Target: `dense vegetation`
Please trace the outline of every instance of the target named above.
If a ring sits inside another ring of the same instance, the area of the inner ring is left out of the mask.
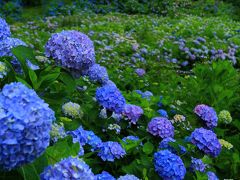
[[[0,1],[0,171],[0,179],[86,179],[109,180],[113,179],[128,180],[142,179],[146,180],[165,179],[240,179],[240,119],[240,72],[240,26],[237,1],[187,0],[165,0],[159,1],[131,0],[117,1],[113,0],[43,1],[22,0]]]

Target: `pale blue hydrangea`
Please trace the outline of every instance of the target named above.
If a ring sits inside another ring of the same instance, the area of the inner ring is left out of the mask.
[[[143,111],[141,107],[135,105],[127,104],[124,107],[123,113],[122,114],[128,118],[132,124],[136,124],[140,117],[143,115]]]
[[[122,95],[118,88],[114,86],[110,85],[105,85],[97,89],[96,94],[96,98],[99,104],[109,110],[114,112],[119,113],[123,112],[124,108],[124,106],[126,103],[125,99]]]
[[[219,180],[215,173],[210,171],[207,172],[208,180]]]
[[[44,170],[40,175],[40,179],[43,180],[87,180],[95,180],[95,177],[88,165],[82,160],[77,158],[72,157],[68,157],[55,164],[56,165],[46,167]]]
[[[90,67],[84,75],[87,75],[92,82],[98,82],[103,84],[108,82],[109,80],[108,74],[106,68],[102,66],[101,66],[98,64],[94,64],[94,65]]]
[[[51,134],[50,132],[52,142],[55,143],[60,139],[64,139],[62,138],[66,137],[66,133],[64,127],[62,123],[58,124],[57,123],[53,123],[52,126]]]
[[[45,53],[47,57],[52,57],[55,61],[57,65],[61,66],[70,70],[76,71],[80,73],[84,70],[86,70],[92,66],[95,62],[95,54],[93,42],[90,40],[88,36],[80,32],[72,30],[68,31],[63,31],[59,33],[53,34],[51,38],[48,41],[45,47]]]
[[[162,109],[160,109],[157,111],[161,117],[163,117],[168,118],[168,114],[166,110]]]
[[[104,161],[108,161],[112,162],[116,159],[119,159],[123,157],[126,153],[125,151],[119,143],[117,142],[107,141],[109,142],[103,142],[103,143],[99,145],[98,149],[99,153],[98,151],[98,156]]]
[[[123,176],[121,176],[116,180],[141,180],[135,176],[130,174],[127,174]]]
[[[95,175],[95,179],[96,178],[95,180],[115,180],[117,179],[115,178],[109,173],[105,171],[104,171],[100,174]]]
[[[10,28],[6,21],[4,19],[0,18],[0,41],[1,41],[6,38],[11,36]]]
[[[183,162],[180,157],[174,154],[167,150],[163,150],[156,152],[154,155],[154,164],[155,170],[158,174],[159,176],[165,180],[183,180],[186,173],[186,169]]]
[[[81,108],[79,104],[71,102],[67,102],[69,103],[65,103],[62,107],[62,111],[64,114],[64,115],[74,118],[81,118],[83,114]]]
[[[54,113],[43,100],[39,98],[35,91],[28,88],[20,82],[16,83],[8,84],[4,86],[0,94],[0,161],[0,167],[3,169],[10,170],[23,165],[27,163],[31,163],[38,157],[42,154],[49,145],[50,139],[50,133],[53,119],[55,121]]]

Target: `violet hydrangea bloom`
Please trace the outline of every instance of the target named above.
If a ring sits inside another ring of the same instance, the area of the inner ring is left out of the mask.
[[[190,137],[191,138],[191,142],[198,147],[198,149],[202,150],[205,154],[210,155],[213,157],[217,157],[220,153],[222,148],[220,143],[216,135],[213,131],[202,128],[196,128],[192,133]]]
[[[191,165],[190,166],[191,170],[196,171],[204,172],[206,168],[206,163],[205,165],[201,159],[193,158],[192,156],[191,161]]]
[[[127,104],[124,106],[123,115],[125,116],[129,119],[131,123],[136,124],[139,119],[143,114],[143,111],[141,107],[135,105]]]
[[[116,159],[114,158],[118,159],[122,158],[126,153],[125,151],[119,143],[117,142],[107,141],[109,142],[103,142],[103,143],[99,145],[98,149],[99,151],[98,156],[104,161],[108,161],[112,162]]]
[[[40,175],[40,179],[43,180],[54,180],[52,179],[59,180],[69,179],[74,180],[95,180],[95,177],[88,165],[82,160],[77,158],[69,157],[68,157],[55,164],[56,165],[46,167],[42,173]]]
[[[45,47],[45,53],[47,57],[52,57],[55,61],[57,65],[61,66],[70,70],[81,72],[82,70],[86,70],[90,67],[95,63],[95,55],[93,42],[90,40],[88,36],[80,32],[72,30],[68,31],[63,31],[59,33],[53,34],[51,38],[48,41]]]
[[[100,174],[95,175],[95,179],[98,180],[116,180],[116,178],[115,178],[109,173],[105,171],[104,171]]]
[[[96,90],[96,98],[99,104],[107,109],[116,113],[122,113],[124,109],[124,105],[126,104],[125,98],[122,95],[118,88],[112,85],[104,85]]]
[[[127,174],[123,176],[121,176],[116,180],[141,180],[135,176],[130,174]]]
[[[89,79],[94,82],[98,82],[103,84],[108,82],[109,79],[107,71],[105,67],[99,65],[99,64],[95,64],[89,68],[84,75],[90,76],[89,77]]]
[[[152,134],[154,136],[158,136],[162,138],[173,137],[174,135],[174,128],[170,121],[166,118],[162,117],[156,117],[152,119],[148,124],[148,132]]]
[[[194,110],[194,114],[195,113],[205,122],[207,127],[211,129],[217,126],[218,119],[217,114],[213,108],[203,104],[199,105],[197,105]]]
[[[145,71],[145,70],[141,68],[137,68],[135,71],[136,74],[140,77],[144,76],[146,72]]]
[[[211,171],[209,171],[207,172],[208,180],[219,180],[215,173]]]
[[[28,88],[21,83],[17,83],[13,82],[15,83],[8,84],[4,86],[0,94],[0,162],[0,167],[3,169],[10,170],[23,165],[24,164],[33,162],[34,160],[42,154],[49,145],[50,139],[50,133],[52,121],[55,120],[54,113],[43,100],[39,98],[35,91]]]
[[[26,43],[19,39],[15,38],[10,38],[8,37],[4,39],[5,40],[0,41],[0,57],[7,56],[13,56],[12,52],[11,51],[12,48],[19,46],[27,46]]]
[[[180,157],[174,154],[167,150],[163,150],[156,152],[154,155],[154,162],[155,170],[158,174],[161,177],[165,180],[179,180],[184,179],[184,177],[186,173],[186,169],[183,162]]]
[[[6,21],[4,19],[0,18],[0,40],[2,40],[6,38],[11,36],[10,28]]]

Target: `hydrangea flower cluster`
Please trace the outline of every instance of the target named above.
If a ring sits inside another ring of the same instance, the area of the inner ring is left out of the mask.
[[[116,132],[116,134],[120,134],[121,130],[121,126],[120,126],[117,124],[109,124],[107,129],[110,130],[112,130]]]
[[[176,142],[176,140],[170,137],[166,138],[164,138],[159,144],[159,148],[162,149],[166,149],[170,151],[171,152],[176,154],[177,153],[176,149],[169,144],[169,142]],[[186,148],[184,146],[180,145],[179,146],[181,155],[182,153],[183,155],[186,151]]]
[[[230,112],[226,110],[222,110],[221,112],[220,110],[219,117],[219,121],[225,123],[226,124],[230,124],[232,122],[232,118]]]
[[[190,137],[191,138],[191,142],[195,145],[206,154],[209,155],[211,155],[213,157],[217,157],[220,153],[222,148],[220,143],[218,139],[217,138],[216,134],[210,130],[209,130],[202,128],[196,128],[192,133]]]
[[[10,28],[6,21],[4,19],[0,18],[0,39],[1,41],[6,38],[11,36]]]
[[[128,143],[127,141],[130,141],[128,140],[133,141],[139,141],[139,137],[137,136],[126,136],[128,137],[124,137],[122,140],[123,142]]]
[[[173,137],[174,135],[174,128],[170,121],[166,118],[162,117],[156,117],[152,119],[148,124],[148,132],[155,136],[158,136],[162,138]]]
[[[84,70],[86,70],[92,66],[95,62],[95,55],[93,42],[90,40],[88,36],[80,32],[72,30],[68,31],[63,31],[59,33],[53,34],[52,36],[48,41],[45,47],[45,53],[47,57],[51,57],[55,60],[56,64],[61,66],[70,70],[76,71],[80,73]]]
[[[19,46],[27,46],[25,42],[24,42],[19,39],[15,38],[10,38],[8,37],[4,39],[5,40],[0,41],[0,57],[5,56],[13,56],[12,52],[11,51],[12,48]]]
[[[98,149],[99,151],[98,156],[104,161],[110,161],[112,162],[116,159],[114,158],[118,159],[122,158],[126,153],[125,151],[119,143],[117,142],[107,141],[109,142],[103,142],[103,143],[99,145]]]
[[[192,156],[191,161],[191,165],[190,166],[191,170],[196,171],[204,172],[206,168],[206,163],[205,165],[201,159],[193,158]]]
[[[0,94],[0,160],[0,167],[4,169],[9,170],[20,166],[24,164],[32,162],[43,153],[49,144],[50,138],[50,133],[52,121],[55,120],[54,113],[43,100],[39,98],[35,91],[31,90],[21,83],[12,83],[4,86]]]
[[[127,104],[124,106],[123,115],[125,116],[129,119],[132,124],[136,124],[140,117],[142,116],[143,112],[142,108],[138,106],[129,104]]]
[[[99,64],[95,64],[89,68],[85,74],[85,75],[89,76],[89,79],[94,82],[98,82],[102,84],[106,83],[106,81],[107,83],[109,79],[107,71],[105,67],[99,65]]]
[[[5,63],[0,61],[0,79],[4,78],[7,74],[8,70],[8,69]]]
[[[210,171],[207,172],[208,180],[219,180],[215,173]]]
[[[116,113],[120,113],[123,112],[125,104],[126,104],[125,98],[122,95],[118,88],[114,86],[110,85],[105,85],[97,89],[96,94],[96,98],[99,104],[107,109]]]
[[[175,123],[180,123],[185,121],[186,119],[186,117],[182,115],[176,114],[175,116],[174,114],[173,121]]]
[[[40,179],[42,180],[63,179],[80,180],[78,179],[85,180],[95,180],[95,177],[88,165],[82,160],[77,158],[69,157],[68,157],[55,164],[56,165],[46,167],[42,173],[40,175]]]
[[[57,139],[61,139],[65,137],[66,137],[66,133],[62,123],[58,124],[57,123],[53,123],[52,125],[52,129],[50,133],[52,142],[55,143],[59,140]]]
[[[211,129],[217,126],[218,118],[216,113],[214,109],[213,108],[203,104],[202,104],[195,106],[194,113],[195,113],[205,122],[207,127]]]
[[[140,179],[135,176],[130,174],[125,174],[127,175],[121,176],[116,180],[138,180]]]
[[[67,102],[69,103],[65,103],[62,107],[62,110],[65,115],[73,118],[81,118],[83,114],[81,108],[79,104],[71,102]]]
[[[136,74],[140,77],[144,76],[146,72],[145,71],[145,70],[141,68],[137,68],[135,71]]]
[[[104,171],[100,174],[95,175],[95,179],[98,180],[116,180],[116,178],[115,178],[109,173],[105,171]]]
[[[150,100],[153,95],[152,92],[148,91],[143,92],[140,90],[135,90],[136,93],[140,94],[142,98],[149,100]]]
[[[164,109],[160,109],[157,111],[161,117],[163,117],[168,118],[168,114],[167,111],[164,110]]]
[[[159,175],[161,177],[165,180],[174,179],[184,179],[184,177],[186,173],[186,169],[183,162],[180,157],[174,154],[167,150],[163,150],[156,152],[154,155],[154,162],[155,170]]]
[[[219,141],[222,147],[224,147],[228,149],[229,150],[233,148],[233,145],[227,141],[223,139],[219,139]]]

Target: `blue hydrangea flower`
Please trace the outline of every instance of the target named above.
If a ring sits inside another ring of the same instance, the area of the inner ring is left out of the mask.
[[[154,136],[158,136],[162,138],[173,137],[174,135],[174,128],[170,121],[166,118],[162,117],[156,117],[152,119],[148,124],[148,132],[152,134]]]
[[[55,123],[54,123],[53,122],[52,127],[51,134],[50,132],[52,142],[55,143],[59,140],[57,139],[61,139],[65,137],[66,137],[66,133],[62,123],[59,124]]]
[[[56,165],[46,167],[42,173],[40,175],[40,179],[43,180],[54,180],[52,179],[58,180],[62,180],[66,179],[77,180],[81,179],[82,180],[95,180],[95,177],[88,165],[82,160],[77,158],[69,157],[68,157],[55,164]]]
[[[191,161],[190,169],[192,169],[190,170],[204,172],[206,168],[206,163],[205,165],[201,159],[193,158],[192,156]]]
[[[135,90],[136,93],[140,94],[142,98],[149,100],[150,100],[153,95],[150,91],[147,91],[143,92],[140,90]]]
[[[53,34],[51,38],[48,41],[45,47],[45,53],[47,57],[52,57],[55,61],[57,65],[61,66],[70,70],[81,72],[82,70],[86,70],[92,66],[95,62],[95,55],[93,42],[90,40],[88,36],[80,32],[72,30],[68,31],[63,31],[59,33]]]
[[[96,94],[96,98],[99,104],[107,109],[116,113],[120,113],[123,112],[124,108],[124,106],[126,103],[125,99],[122,95],[118,88],[114,86],[110,85],[105,85],[97,89]]]
[[[117,142],[107,141],[109,142],[103,142],[103,143],[99,145],[98,149],[99,151],[98,156],[104,161],[110,161],[112,162],[116,159],[114,158],[118,159],[122,158],[126,153],[125,151],[119,143]]]
[[[208,180],[219,180],[215,173],[210,171],[207,172]]]
[[[140,77],[144,76],[146,72],[145,71],[145,70],[141,68],[137,68],[135,71],[136,74]]]
[[[8,68],[5,63],[0,61],[0,79],[4,78],[7,74],[8,70]]]
[[[216,157],[220,154],[222,148],[220,143],[216,135],[213,131],[202,128],[196,128],[192,133],[190,137],[191,138],[191,142],[195,145],[206,154],[211,156]]]
[[[161,117],[163,117],[168,118],[168,114],[167,111],[164,110],[164,109],[160,109],[157,111]]]
[[[121,176],[116,180],[141,180],[135,176],[130,174],[127,174],[123,176]]]
[[[81,118],[83,114],[81,108],[79,104],[71,102],[67,102],[69,103],[65,103],[62,107],[62,110],[65,115],[68,116],[72,117],[73,118]]]
[[[186,173],[186,169],[183,162],[180,157],[174,154],[167,150],[163,150],[156,152],[154,155],[154,162],[155,170],[158,174],[161,177],[165,180],[177,180],[184,179],[184,177]]]
[[[2,40],[6,38],[11,36],[10,28],[6,21],[4,19],[0,18],[0,40]]]
[[[50,138],[50,133],[52,121],[55,120],[54,113],[43,100],[39,98],[35,91],[28,88],[21,83],[12,83],[4,86],[0,94],[0,160],[0,167],[4,169],[9,170],[23,165],[24,164],[32,162],[43,153],[49,144]]]
[[[194,110],[194,114],[195,113],[205,122],[207,127],[211,129],[217,126],[218,119],[217,114],[213,108],[203,104],[199,105],[197,105]]]
[[[177,153],[176,149],[169,144],[169,142],[176,142],[176,140],[170,137],[166,138],[164,138],[159,144],[159,148],[162,149],[166,149],[170,151],[171,152],[176,154]],[[183,155],[186,151],[186,148],[183,146],[179,145],[181,155],[182,153]]]
[[[134,141],[139,141],[139,137],[137,136],[128,136],[126,137],[125,137],[121,140],[124,141],[126,144],[127,142],[127,140]]]
[[[127,104],[124,106],[123,115],[125,116],[129,119],[132,124],[136,124],[140,117],[142,116],[143,112],[142,108],[138,106],[129,104]]]
[[[99,65],[99,64],[95,64],[89,68],[84,75],[90,76],[89,77],[89,79],[94,82],[98,82],[103,84],[109,81],[109,79],[107,71],[105,67]]]
[[[96,180],[116,180],[116,178],[115,178],[109,173],[105,171],[104,171],[100,174],[95,175]]]
[[[94,151],[96,148],[97,150],[97,148],[102,142],[102,140],[96,135],[95,135],[93,131],[86,131],[87,137],[87,144],[91,146],[92,147],[92,151]]]

